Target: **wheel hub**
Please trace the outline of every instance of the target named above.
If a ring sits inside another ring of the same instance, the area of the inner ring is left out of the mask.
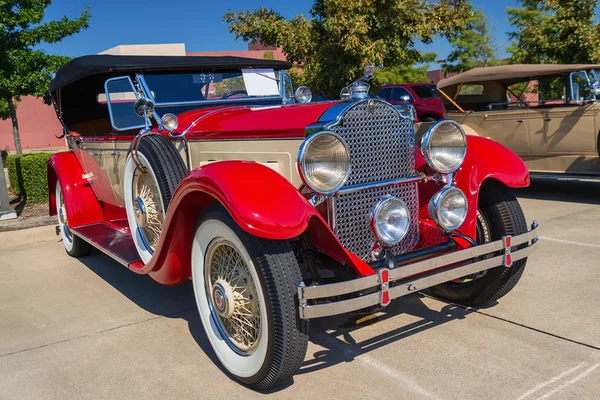
[[[139,197],[137,197],[134,201],[133,205],[136,224],[141,228],[142,228],[146,227],[147,223],[147,215],[146,208],[144,204],[144,201]]]
[[[232,288],[226,281],[222,280],[218,280],[213,286],[213,302],[215,310],[221,317],[226,318],[230,318],[233,316],[235,309],[235,301]]]

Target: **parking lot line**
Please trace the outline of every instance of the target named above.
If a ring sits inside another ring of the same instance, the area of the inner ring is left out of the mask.
[[[554,394],[566,388],[588,375],[600,366],[600,364],[597,364],[580,374],[574,378],[559,386],[542,396],[535,400],[541,400],[546,399],[550,397]]]
[[[557,242],[559,243],[575,245],[587,247],[598,248],[600,248],[600,245],[575,241],[554,238],[542,236],[540,236],[539,239],[547,241]]]
[[[522,400],[530,395],[551,384],[576,371],[587,363],[583,362],[578,365],[558,375],[547,381],[541,383],[536,386],[532,389],[528,391],[518,398],[517,400]]]

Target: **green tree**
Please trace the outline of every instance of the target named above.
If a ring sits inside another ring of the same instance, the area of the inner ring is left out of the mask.
[[[595,20],[595,9],[598,5],[598,0],[519,0],[521,7],[507,8],[508,20],[517,30],[509,34],[512,41],[511,46],[507,49],[511,56],[511,63],[595,63],[600,62],[600,26]]]
[[[462,72],[477,67],[485,67],[497,64],[497,46],[495,42],[494,30],[484,13],[476,9],[468,20],[465,29],[457,34],[449,41],[453,49],[442,65],[445,72]]]
[[[361,0],[314,0],[310,19],[303,15],[298,15],[288,20],[273,10],[263,8],[253,11],[226,12],[223,21],[229,24],[229,31],[246,41],[259,40],[266,45],[278,45],[284,52],[288,60],[302,66],[302,82],[319,92],[323,91],[330,97],[337,97],[342,88],[363,75],[365,66],[374,64],[392,68],[401,65],[411,65],[425,61],[414,45],[419,41],[428,44],[436,37],[452,38],[462,28],[464,19],[471,15],[471,3],[463,0]]]
[[[383,84],[414,83],[412,82],[428,82],[429,80],[427,73],[429,69],[428,65],[415,66],[413,65],[399,65],[399,66],[377,69],[374,72],[375,79],[373,87],[375,91]],[[436,58],[436,53],[425,53],[420,56],[424,63],[434,62]]]
[[[32,95],[38,97],[44,96],[45,100],[49,105],[48,88],[49,82],[54,72],[70,58],[66,57],[48,54],[35,48],[41,43],[55,43],[88,27],[90,14],[87,7],[78,18],[70,19],[65,16],[61,20],[42,23],[46,8],[51,4],[51,0],[0,0],[0,119],[6,119],[11,118],[12,122],[15,147],[18,154],[22,153],[16,111],[16,107],[22,96]]]

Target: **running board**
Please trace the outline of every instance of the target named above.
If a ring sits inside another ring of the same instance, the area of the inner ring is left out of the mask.
[[[105,223],[98,223],[69,229],[71,232],[99,250],[117,261],[128,268],[131,263],[140,261],[139,255],[136,249],[131,235],[128,231],[120,230],[115,227]]]

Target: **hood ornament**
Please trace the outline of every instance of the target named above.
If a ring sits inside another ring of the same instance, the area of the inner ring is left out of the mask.
[[[368,93],[370,86],[367,82],[368,82],[374,79],[374,72],[377,67],[373,64],[364,67],[365,74],[351,84],[343,88],[340,93],[340,98],[344,100],[350,98],[359,99],[363,99],[368,97]]]

